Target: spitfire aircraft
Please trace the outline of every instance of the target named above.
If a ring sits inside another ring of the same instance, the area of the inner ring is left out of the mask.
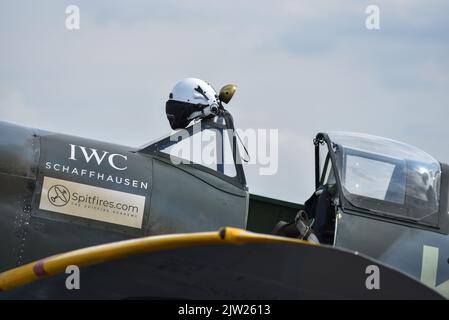
[[[398,269],[434,288],[442,294],[449,298],[449,249],[448,245],[449,223],[449,165],[440,162],[430,155],[415,147],[388,139],[361,134],[343,133],[336,132],[327,134],[321,133],[317,135],[315,140],[317,205],[315,209],[315,232],[323,242],[338,247],[360,252]]]
[[[179,291],[167,292],[167,275],[160,273],[170,270],[176,289],[191,297],[339,297],[336,288],[340,288],[343,297],[358,297],[361,290],[343,289],[341,278],[353,283],[361,279],[354,268],[368,265],[377,264],[392,282],[385,284],[391,297],[442,297],[428,287],[449,298],[449,210],[448,205],[449,167],[417,148],[385,138],[349,133],[319,133],[314,140],[316,185],[312,197],[303,206],[249,194],[231,114],[223,108],[216,116],[203,119],[187,128],[188,135],[181,136],[176,132],[140,148],[133,148],[29,128],[0,122],[0,241],[0,290],[14,289],[4,293],[7,298],[61,296],[61,291],[35,290],[41,282],[51,287],[60,280],[68,263],[87,267],[93,287],[86,293],[89,298],[115,293],[100,277],[99,272],[118,270],[145,283],[161,283],[150,291],[147,286],[134,292],[126,285],[126,294],[112,297],[149,296],[180,297]],[[233,160],[232,166],[225,166],[218,158],[216,165],[208,166],[192,161],[174,162],[170,150],[198,132],[221,133],[223,138],[217,140],[218,157],[224,157],[229,146]],[[304,268],[302,291],[293,293],[291,278],[296,270],[284,271],[296,263],[297,268]],[[299,228],[298,221],[307,229],[307,238],[299,231],[299,239],[310,239],[311,233],[319,244],[308,245],[306,241],[279,236],[291,236],[286,227]],[[228,292],[200,289],[200,286],[220,285],[214,276],[216,272],[229,284]],[[236,86],[225,86],[220,92],[220,100],[227,103],[232,97]],[[151,276],[144,276],[138,266],[149,264],[159,262]],[[163,249],[170,251],[144,261],[142,254]],[[194,285],[187,292],[180,282],[189,278]],[[308,272],[322,274],[312,284]],[[258,267],[264,264],[276,269],[274,273]],[[323,284],[316,284],[328,274],[334,275]],[[257,244],[264,247],[264,251],[250,251]],[[267,235],[279,226],[279,220],[285,220],[275,232],[278,236]],[[47,280],[34,282],[40,275],[50,276]],[[223,240],[248,246],[228,246]],[[297,210],[305,212],[305,217],[298,219]],[[202,283],[193,274],[201,271]],[[238,274],[240,284],[231,285]],[[274,292],[272,286],[277,280],[278,284]],[[236,261],[248,261],[245,266]],[[217,233],[211,232],[229,226]],[[332,281],[338,282],[330,289]],[[341,269],[347,269],[343,277]]]
[[[53,254],[97,244],[150,235],[216,230],[223,226],[246,228],[249,196],[242,164],[236,161],[232,173],[223,167],[218,170],[184,162],[174,165],[167,150],[176,143],[181,143],[176,132],[162,139],[138,149],[17,126],[9,123],[0,123],[0,224],[2,248],[0,252],[0,271]],[[232,116],[224,110],[220,116],[202,121],[199,132],[234,129]],[[224,87],[221,94],[222,101],[227,101],[225,95],[230,87]],[[186,130],[192,135],[194,125]]]

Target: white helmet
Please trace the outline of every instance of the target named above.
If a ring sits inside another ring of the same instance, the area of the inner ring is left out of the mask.
[[[217,114],[220,103],[216,92],[213,87],[204,81],[196,78],[185,78],[177,83],[170,94],[169,99],[166,103],[166,114],[172,128],[173,129],[185,128],[189,124],[191,120],[206,117]]]

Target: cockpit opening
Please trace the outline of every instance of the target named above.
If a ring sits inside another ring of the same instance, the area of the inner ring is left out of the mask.
[[[335,232],[338,222],[336,217],[339,210],[357,212],[361,214],[376,215],[392,219],[434,227],[438,226],[441,174],[441,166],[437,160],[423,151],[415,147],[389,139],[364,134],[337,132],[327,134],[319,133],[314,141],[315,147],[315,162],[316,190],[296,217],[294,222],[288,224],[284,223],[283,228],[275,228],[274,233],[281,235],[291,236],[291,226],[295,226],[300,231],[298,226],[306,225],[321,243],[333,244],[335,240]],[[303,234],[295,237],[304,238]]]

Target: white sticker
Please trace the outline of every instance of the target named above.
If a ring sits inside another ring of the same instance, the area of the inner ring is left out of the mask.
[[[142,228],[142,223],[145,204],[145,197],[128,193],[77,183],[49,177],[44,177],[44,181],[42,191],[39,208],[41,209],[84,218],[137,228]]]

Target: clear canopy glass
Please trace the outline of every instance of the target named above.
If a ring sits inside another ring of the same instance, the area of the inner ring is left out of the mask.
[[[434,157],[415,147],[393,140],[364,134],[337,132],[333,132],[328,134],[337,158],[337,166],[345,197],[355,206],[367,209],[395,213],[415,219],[421,219],[438,211],[439,203],[441,168],[439,163]]]

